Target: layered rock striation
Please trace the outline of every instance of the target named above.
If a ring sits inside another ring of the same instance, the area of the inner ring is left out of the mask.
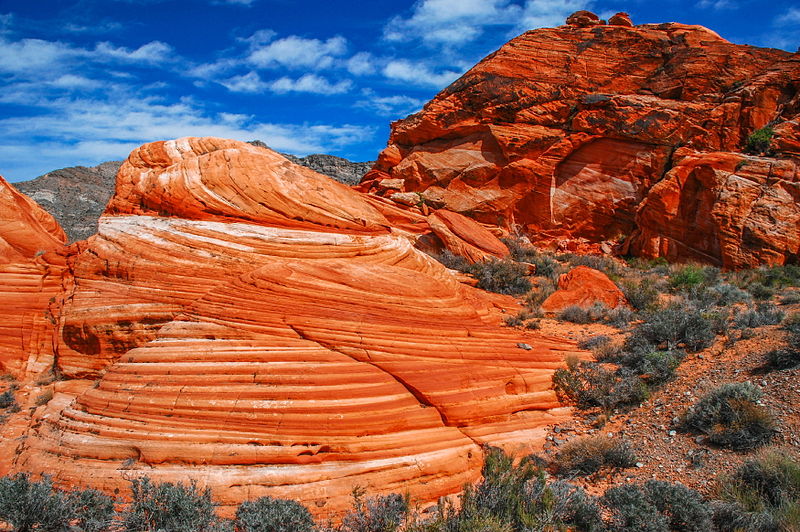
[[[388,196],[381,183],[394,182],[393,194],[414,192],[430,206],[452,210],[484,222],[522,231],[541,244],[570,238],[596,242],[625,240],[625,251],[641,256],[699,260],[731,268],[795,261],[798,237],[796,192],[798,185],[798,124],[800,120],[800,54],[731,44],[706,28],[673,23],[632,26],[624,13],[611,18],[609,26],[588,12],[578,12],[562,27],[529,31],[501,47],[436,96],[421,112],[394,123],[388,145],[361,184],[361,190]],[[749,135],[767,125],[774,129],[767,158],[741,155]]]
[[[63,248],[66,236],[52,216],[47,213],[28,197],[18,192],[0,176],[0,373],[22,379],[45,371],[52,366],[56,319],[51,311],[57,307],[57,300],[61,295],[64,261],[57,251]]]
[[[493,296],[458,282],[454,274],[411,245],[429,218],[435,217],[460,246],[504,252],[490,233],[473,232],[475,222],[451,213],[415,213],[364,195],[262,148],[217,138],[191,138],[148,144],[134,151],[120,169],[115,193],[93,238],[73,245],[65,255],[68,269],[55,337],[58,371],[68,380],[56,383],[54,399],[40,409],[6,469],[51,474],[59,482],[127,493],[127,478],[145,474],[159,481],[196,481],[211,488],[224,507],[265,495],[298,499],[320,514],[336,515],[348,506],[353,486],[367,487],[372,493],[407,492],[418,502],[432,502],[479,478],[483,444],[499,445],[526,453],[541,446],[545,425],[566,416],[551,388],[551,374],[576,347],[562,340],[500,327]]]

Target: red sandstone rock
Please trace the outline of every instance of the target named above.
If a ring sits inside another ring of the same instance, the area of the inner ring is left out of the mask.
[[[578,306],[587,309],[598,302],[609,308],[616,308],[627,303],[624,295],[618,287],[602,272],[585,266],[578,266],[567,273],[560,276],[558,283],[558,289],[541,304],[542,311],[549,313],[557,313],[571,306]]]
[[[566,20],[566,24],[583,28],[603,24],[597,15],[589,11],[583,10],[573,12]]]
[[[800,164],[792,160],[779,160],[721,152],[697,152],[684,148],[675,153],[676,164],[652,190],[640,207],[636,219],[638,228],[628,243],[630,252],[645,257],[665,257],[671,260],[687,258],[703,262],[718,263],[721,256],[721,266],[732,269],[757,266],[761,264],[783,264],[788,257],[794,257],[800,249],[800,206],[797,200],[800,196]]]
[[[551,388],[551,375],[575,345],[547,337],[525,336],[532,350],[519,349],[519,331],[499,326],[491,314],[493,299],[461,283],[448,270],[411,246],[416,234],[432,230],[425,216],[374,197],[367,197],[289,162],[276,153],[231,140],[192,138],[149,144],[134,151],[120,171],[116,193],[93,238],[70,248],[68,280],[56,338],[59,368],[65,377],[95,380],[92,386],[57,387],[55,398],[39,410],[20,447],[11,452],[0,444],[0,456],[13,456],[15,461],[0,463],[0,472],[27,471],[50,474],[59,482],[127,493],[129,477],[145,474],[159,481],[195,480],[214,489],[215,498],[229,509],[242,501],[266,495],[299,499],[318,514],[337,515],[349,505],[351,488],[359,484],[373,493],[406,492],[422,503],[453,493],[479,477],[484,443],[523,453],[541,448],[545,426],[566,416]],[[440,211],[429,216],[464,245],[500,255],[505,249],[492,234],[459,215]]]
[[[619,12],[612,16],[608,21],[608,25],[613,25],[627,27],[633,27],[633,24],[628,13],[623,12]]]
[[[63,261],[54,251],[63,247],[66,237],[56,221],[28,197],[18,192],[0,176],[0,373],[13,375],[20,379],[49,369],[53,362],[53,344],[55,318],[51,311],[51,304],[60,296]]]
[[[736,152],[744,148],[749,134],[769,123],[775,123],[774,166],[792,166],[799,156],[800,58],[787,52],[731,44],[706,28],[673,23],[630,27],[618,24],[583,28],[575,26],[530,31],[509,42],[436,96],[423,110],[393,124],[388,146],[359,189],[382,194],[375,184],[384,179],[403,180],[404,191],[420,193],[427,204],[471,216],[478,221],[524,232],[536,243],[582,239],[597,243],[641,233],[646,241],[629,249],[649,255],[667,253],[675,260],[698,259],[720,265],[795,261],[798,250],[787,244],[798,239],[798,228],[783,223],[775,244],[742,241],[747,236],[718,248],[704,248],[699,236],[674,230],[668,238],[689,239],[668,245],[655,243],[656,226],[692,227],[691,208],[659,220],[655,197],[647,201],[647,213],[637,214],[650,193],[662,194],[654,187],[679,160],[676,151],[681,145],[700,153]],[[768,202],[792,184],[769,181],[775,192],[760,199],[766,209],[777,211],[785,204]],[[715,206],[733,216],[750,216],[736,204]],[[743,227],[755,222],[741,218],[725,223],[733,227]],[[744,248],[747,259],[735,256]]]

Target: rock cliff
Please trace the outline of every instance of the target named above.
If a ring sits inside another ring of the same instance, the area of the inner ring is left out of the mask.
[[[49,369],[53,363],[53,342],[56,322],[51,310],[60,296],[64,259],[55,252],[64,246],[66,236],[53,218],[28,197],[18,192],[0,176],[0,373],[7,374],[23,379]]]
[[[1,470],[52,474],[58,482],[126,493],[128,477],[145,474],[157,480],[194,480],[211,488],[224,507],[264,495],[298,499],[320,514],[335,515],[347,506],[354,485],[366,486],[371,493],[409,492],[416,501],[431,502],[480,477],[483,443],[528,453],[541,445],[545,425],[566,416],[551,388],[551,374],[576,347],[571,342],[499,326],[496,297],[458,282],[454,274],[412,246],[418,230],[434,218],[460,247],[504,252],[496,238],[466,218],[441,212],[422,215],[364,195],[266,149],[212,137],[150,143],[134,151],[119,171],[115,194],[100,220],[98,234],[63,251],[63,304],[55,311],[53,336],[57,368],[66,380],[55,383],[53,400],[36,410],[29,429],[18,439],[6,439]]]
[[[633,26],[624,14],[612,17],[610,26],[589,12],[578,12],[563,27],[530,31],[505,44],[436,96],[421,112],[394,123],[388,145],[361,184],[361,190],[389,196],[379,183],[395,182],[393,193],[415,192],[432,207],[441,207],[527,234],[534,242],[549,243],[581,238],[594,242],[625,240],[624,252],[650,257],[698,260],[731,268],[795,261],[798,250],[798,129],[800,122],[800,54],[731,44],[706,28],[675,23]],[[762,157],[742,155],[750,135],[768,125],[775,131]]]

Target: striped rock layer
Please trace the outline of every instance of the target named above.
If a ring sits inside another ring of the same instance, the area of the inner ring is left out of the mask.
[[[320,515],[338,515],[348,504],[353,487],[364,486],[372,493],[407,492],[418,502],[432,502],[479,478],[484,443],[526,453],[541,446],[544,426],[565,416],[550,386],[552,372],[575,347],[565,341],[541,336],[517,337],[518,332],[498,326],[490,295],[458,282],[452,273],[412,246],[413,229],[428,219],[364,196],[272,152],[243,143],[213,138],[191,138],[148,144],[134,151],[120,169],[115,195],[101,219],[98,234],[66,251],[65,295],[54,338],[58,369],[69,380],[55,384],[56,396],[39,410],[9,469],[51,474],[60,482],[126,494],[129,478],[145,474],[159,481],[199,481],[226,507],[263,495],[298,499]],[[470,221],[441,212],[435,219],[452,235],[465,234]],[[460,244],[502,252],[487,234],[478,232]]]
[[[18,192],[0,176],[0,369],[2,373],[21,378],[41,372],[53,365],[53,340],[55,336],[55,320],[51,308],[60,296],[62,286],[63,258],[53,252],[64,246],[66,236],[53,217],[26,196]]]

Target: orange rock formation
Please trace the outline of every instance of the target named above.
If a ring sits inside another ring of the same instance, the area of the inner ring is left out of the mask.
[[[63,247],[66,237],[56,221],[28,197],[18,192],[0,176],[0,372],[22,378],[48,369],[53,364],[53,344],[55,319],[50,309],[60,295],[63,269],[63,258],[53,252]]]
[[[562,28],[531,30],[506,44],[441,92],[418,113],[394,123],[388,145],[362,183],[360,189],[386,195],[379,183],[392,182],[392,192],[415,192],[431,206],[460,212],[483,222],[523,231],[536,243],[573,238],[601,242],[625,238],[628,251],[642,256],[700,260],[731,268],[794,261],[798,252],[798,202],[785,200],[798,195],[800,99],[800,55],[777,50],[731,44],[706,28],[673,23],[631,26],[624,12],[611,18],[609,26],[589,12],[577,12]],[[751,133],[768,124],[774,125],[771,159],[746,158],[739,153]],[[745,197],[728,193],[738,189],[747,190]],[[677,193],[683,181],[692,189]]]
[[[526,452],[541,446],[544,425],[566,416],[551,388],[551,373],[575,347],[566,341],[500,327],[490,295],[458,282],[451,272],[413,247],[412,242],[427,226],[459,248],[502,254],[508,250],[473,221],[451,213],[418,214],[363,195],[265,149],[217,138],[189,138],[148,144],[134,151],[120,170],[116,193],[100,221],[98,235],[69,248],[64,300],[55,337],[58,368],[68,381],[56,383],[54,399],[36,411],[35,419],[5,470],[52,474],[59,482],[127,492],[127,477],[146,474],[157,480],[196,480],[226,506],[264,495],[294,498],[307,504],[317,513],[334,515],[348,506],[353,486],[366,486],[371,493],[408,492],[418,501],[434,501],[479,478],[483,443]]]
[[[616,308],[627,303],[624,295],[618,287],[602,272],[585,266],[578,266],[567,273],[560,276],[558,283],[558,289],[540,304],[542,311],[549,313],[557,313],[571,306],[578,306],[584,308],[590,307],[596,303],[600,303],[609,308]]]

